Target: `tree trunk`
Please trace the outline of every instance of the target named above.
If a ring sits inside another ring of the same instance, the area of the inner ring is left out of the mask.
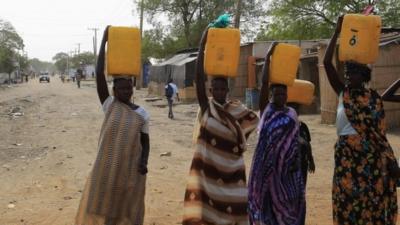
[[[189,17],[190,17],[189,7],[187,2],[183,1],[185,2],[182,2],[181,10],[182,14],[182,18],[184,26],[184,30],[185,38],[187,43],[187,47],[192,47],[192,43],[190,39],[190,28],[191,22]]]
[[[241,0],[237,0],[236,5],[236,9],[234,21],[234,26],[235,28],[239,28],[240,26],[240,20],[242,8],[242,2]]]
[[[187,43],[187,47],[192,47],[192,44],[190,38],[191,40],[190,35],[190,24],[188,23],[186,24],[185,22],[184,29],[185,35]]]
[[[10,86],[11,84],[11,73],[8,73],[9,77],[8,82]]]
[[[203,11],[202,4],[203,0],[200,0],[199,5],[199,21],[202,21]]]

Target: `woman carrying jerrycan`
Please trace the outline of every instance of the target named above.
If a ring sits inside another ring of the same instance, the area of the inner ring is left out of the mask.
[[[338,37],[342,30],[343,17],[339,17],[334,34],[328,46],[324,60],[324,64],[329,82],[339,98],[336,123],[338,139],[334,154],[335,162],[332,193],[333,205],[333,216],[334,224],[380,224],[384,225],[396,224],[397,210],[396,181],[400,174],[397,162],[392,149],[385,135],[385,115],[381,97],[376,91],[366,87],[371,78],[371,69],[366,65],[351,61],[345,61],[345,84],[340,80],[337,71],[333,65],[332,60]]]
[[[277,43],[273,43],[267,53],[263,70],[263,83],[260,96],[260,113],[262,116],[259,125],[259,137],[256,149],[253,158],[248,187],[250,225],[299,225],[304,224],[305,210],[305,186],[301,169],[301,158],[298,140],[299,136],[299,122],[297,116],[296,111],[286,105],[288,87],[283,84],[273,83],[269,86],[270,80],[270,69],[271,57],[277,47]],[[271,100],[268,99],[270,94]]]
[[[209,28],[205,30],[201,39],[197,62],[196,77],[196,90],[200,108],[199,119],[199,131],[195,142],[196,146],[188,178],[184,199],[184,206],[183,225],[226,225],[231,224],[248,225],[246,175],[243,154],[246,149],[247,138],[256,127],[258,122],[257,114],[243,106],[239,101],[229,100],[228,96],[229,90],[228,79],[224,74],[213,71],[208,73],[203,65],[207,64],[207,59],[206,51],[208,44],[212,43],[211,34],[218,35],[224,35],[231,32],[238,34],[238,30],[223,27],[219,29]],[[211,97],[207,96],[205,79],[207,75],[212,76],[209,90]],[[237,40],[236,50],[240,48],[239,36]]]
[[[132,77],[125,74],[121,74],[113,77],[113,95],[109,94],[104,72],[105,60],[105,44],[110,41],[108,35],[112,27],[107,27],[104,33],[99,54],[96,75],[97,91],[105,116],[101,130],[98,147],[98,154],[91,173],[85,187],[76,218],[75,225],[143,225],[145,203],[144,202],[147,165],[149,153],[149,136],[148,132],[149,114],[141,107],[130,101],[133,94],[133,82]],[[106,60],[110,60],[109,56]]]

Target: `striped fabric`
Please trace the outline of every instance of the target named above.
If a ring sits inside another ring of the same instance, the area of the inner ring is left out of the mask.
[[[260,131],[259,138],[256,150],[254,154],[248,187],[249,191],[249,216],[251,225],[302,225],[305,213],[304,185],[301,172],[299,148],[298,147],[299,124],[296,113],[291,107],[286,111],[276,111],[271,103],[264,112],[260,124]]]
[[[125,104],[118,101],[114,100],[106,113],[99,140],[99,151],[90,178],[89,178],[84,191],[76,219],[76,225],[104,225],[106,218],[112,218],[117,221],[116,225],[143,225],[145,184],[146,177],[138,173],[138,166],[141,155],[140,132],[145,121],[140,115]]]
[[[243,225],[248,224],[247,203],[247,192],[245,166],[242,155],[245,150],[247,137],[256,127],[258,120],[257,115],[243,106],[240,102],[230,102],[223,106],[220,105],[214,101],[210,99],[209,108],[203,115],[200,122],[200,130],[191,167],[185,194],[183,225],[229,225],[234,224]]]

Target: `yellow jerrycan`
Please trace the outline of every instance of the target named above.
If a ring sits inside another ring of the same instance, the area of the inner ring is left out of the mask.
[[[271,84],[277,83],[278,84],[283,84],[287,86],[292,86],[296,77],[298,67],[300,60],[301,50],[299,46],[283,43],[279,43],[275,48],[273,53],[271,57],[270,68],[270,76],[269,80]]]
[[[216,75],[220,76],[233,77],[237,77],[237,71],[239,62],[240,50],[240,33],[239,29],[227,28],[210,28],[208,32],[204,55],[204,65],[205,73],[210,76]]]
[[[130,27],[123,27],[111,26],[108,31],[107,56],[107,74],[111,76],[116,75],[139,76],[141,69],[141,42],[140,31],[138,28]]]
[[[374,15],[346,14],[344,18],[342,26],[342,30],[340,35],[339,48],[339,61],[354,61],[363,64],[371,64],[375,62],[378,56],[379,50],[379,43],[381,31],[381,17]]]
[[[288,97],[287,102],[292,102],[305,105],[309,105],[312,104],[314,97],[315,85],[311,82],[309,81],[296,79],[293,84],[293,86],[289,86],[287,90],[288,90]]]

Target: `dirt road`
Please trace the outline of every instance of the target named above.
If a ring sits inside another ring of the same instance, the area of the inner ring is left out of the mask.
[[[55,76],[50,83],[39,84],[37,80],[32,80],[27,84],[16,85],[9,88],[0,86],[0,225],[24,224],[29,225],[72,225],[85,181],[96,155],[97,140],[103,116],[93,82],[84,82],[79,90],[74,83],[61,83]],[[151,113],[150,129],[151,152],[149,162],[149,171],[147,183],[145,224],[153,225],[165,225],[180,224],[182,213],[185,182],[193,153],[191,140],[194,120],[197,108],[195,104],[180,104],[174,108],[176,120],[168,120],[165,100],[148,103],[142,100],[147,96],[146,89],[135,93],[137,103],[144,106]],[[334,126],[319,125],[319,116],[306,116],[302,118],[310,127],[313,139],[312,143],[317,167],[316,173],[309,177],[307,192],[307,224],[331,224],[331,183],[333,163],[333,145],[336,138]],[[249,169],[257,135],[253,133],[245,157]],[[400,131],[389,134],[389,140],[396,149],[400,149]],[[171,152],[171,156],[159,156],[165,152]],[[398,150],[395,155],[400,156]]]

